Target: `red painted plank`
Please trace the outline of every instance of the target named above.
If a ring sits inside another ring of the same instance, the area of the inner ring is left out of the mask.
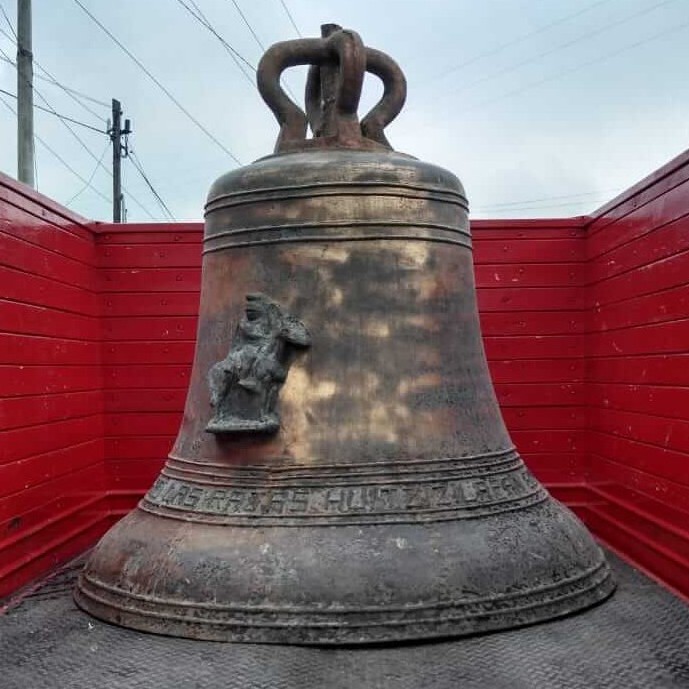
[[[130,244],[139,242],[150,243],[158,237],[163,241],[188,241],[196,239],[200,241],[203,235],[203,222],[189,222],[161,223],[147,223],[143,222],[135,223],[118,224],[103,222],[96,223],[92,228],[99,244],[117,244],[121,243]],[[138,240],[141,236],[144,240]]]
[[[520,430],[575,429],[585,430],[587,423],[587,406],[539,407],[528,406],[521,407],[503,407],[502,412],[507,428],[511,431]]]
[[[510,286],[531,287],[543,286],[550,287],[574,285],[582,284],[585,274],[584,264],[574,263],[560,263],[550,265],[528,264],[523,265],[483,264],[475,267],[476,283],[479,288],[489,288]]]
[[[120,412],[177,412],[183,409],[187,393],[187,386],[176,389],[140,390],[121,390],[105,392],[105,401],[107,413]]]
[[[122,460],[127,459],[129,460],[143,458],[144,459],[166,459],[172,447],[172,443],[170,438],[162,436],[139,436],[134,438],[129,437],[111,438],[105,438],[105,456],[106,460],[115,459]]]
[[[91,342],[0,332],[0,364],[29,365],[41,364],[55,366],[73,365],[77,364],[86,365],[98,365],[100,361],[100,343],[95,341]]]
[[[510,264],[535,263],[542,264],[579,262],[585,260],[585,246],[584,237],[578,238],[554,239],[538,239],[524,238],[520,240],[501,239],[476,241],[474,248],[474,260],[476,265],[505,263]]]
[[[154,366],[142,365],[107,366],[104,371],[105,384],[110,389],[141,388],[145,389],[158,388],[175,388],[188,386],[191,370],[191,365],[159,365]]]
[[[161,317],[133,317],[109,318],[103,322],[103,340],[108,341],[133,340],[195,340],[197,329],[197,318],[193,316],[163,316]]]
[[[590,280],[593,284],[601,282],[614,276],[655,262],[685,251],[689,248],[689,214],[661,227],[656,227],[645,225],[646,233],[635,240],[614,249],[592,261],[590,265]],[[685,212],[689,213],[689,202],[684,200]],[[689,185],[686,192],[689,196]],[[601,232],[601,237],[607,234]]]
[[[104,428],[102,415],[95,414],[88,416],[44,424],[32,425],[29,429],[25,428],[4,431],[0,431],[0,464],[3,464],[87,442],[102,437]]]
[[[194,357],[195,343],[192,339],[187,341],[122,341],[107,343],[102,349],[104,365],[131,364],[180,364],[191,365]]]
[[[538,453],[575,452],[584,450],[585,431],[570,429],[563,430],[555,429],[544,431],[540,430],[520,431],[512,432],[511,437],[520,453],[527,455]]]
[[[158,293],[153,292],[149,293],[110,293],[103,300],[103,313],[105,317],[159,316],[194,316],[198,314],[200,297],[198,292],[168,292]]]
[[[54,336],[59,338],[83,340],[93,340],[98,338],[100,331],[100,324],[97,318],[66,312],[44,307],[18,303],[0,299],[0,312],[2,316],[0,323],[0,329],[5,332],[49,336]]]
[[[99,366],[65,366],[61,367],[45,366],[0,366],[0,397],[53,394],[97,389],[101,387],[101,371]]]
[[[503,288],[477,289],[477,298],[479,310],[482,314],[487,312],[498,311],[510,312],[515,311],[550,311],[571,310],[580,311],[586,308],[586,295],[580,286],[560,287],[532,287],[528,288],[507,286]]]
[[[495,384],[510,383],[565,382],[583,381],[585,364],[583,357],[575,359],[565,359],[513,360],[492,360],[489,364],[492,379]]]
[[[602,384],[592,381],[588,386],[589,404],[594,407],[610,408],[641,413],[648,413],[663,417],[676,418],[686,418],[689,407],[689,388],[681,388],[669,386],[660,386],[629,384]]]
[[[483,337],[487,356],[489,360],[502,360],[513,359],[517,360],[547,358],[574,358],[583,355],[585,340],[584,336],[570,335],[545,335],[500,337],[496,336],[487,336]]]
[[[98,254],[98,262],[100,266],[111,269],[142,268],[168,268],[187,267],[196,268],[201,264],[201,244],[189,244],[175,243],[163,244],[158,243],[154,244],[135,244],[104,246]]]
[[[6,464],[0,466],[0,497],[4,497],[40,484],[51,481],[59,477],[103,462],[103,440],[99,438],[80,444]]]
[[[643,385],[649,384],[658,385],[689,386],[689,354],[668,354],[651,356],[635,355],[626,357],[598,358],[590,359],[590,378],[598,383],[627,383]]]
[[[632,468],[677,482],[684,485],[689,484],[689,454],[675,450],[635,441],[623,437],[610,435],[593,429],[590,436],[591,446],[593,453],[615,461],[620,461]]]
[[[685,283],[677,287],[646,295],[634,295],[622,301],[604,305],[594,305],[591,326],[593,330],[600,331],[617,329],[628,327],[676,320],[689,317],[689,289]]]
[[[128,436],[137,437],[147,435],[162,435],[168,437],[176,436],[182,419],[181,411],[152,413],[113,412],[107,415],[105,423],[105,435],[110,437],[117,436]]]
[[[87,289],[94,280],[94,269],[91,263],[77,260],[58,251],[59,246],[58,235],[52,234],[57,231],[51,227],[41,229],[40,237],[36,237],[34,232],[22,231],[19,237],[0,230],[0,263],[9,267],[50,278],[63,283],[73,285],[82,285]],[[41,244],[31,242],[30,240],[38,242],[40,238]]]
[[[584,314],[576,311],[562,311],[558,312],[548,311],[517,311],[505,313],[484,313],[480,315],[480,322],[483,335],[487,337],[495,335],[500,336],[529,335],[554,335],[580,333],[584,331]]]
[[[595,304],[607,304],[617,301],[621,301],[638,295],[651,294],[686,284],[689,271],[689,251],[684,251],[667,258],[640,266],[641,267],[613,277],[600,284],[596,285],[592,293],[592,298]]]
[[[98,316],[100,308],[100,299],[95,292],[87,291],[82,287],[69,285],[20,270],[0,266],[0,282],[3,298],[14,301],[49,307],[78,314],[90,316]]]
[[[495,386],[497,397],[501,407],[517,407],[532,406],[536,408],[554,406],[577,406],[585,404],[586,398],[586,386],[582,383],[504,383]]]
[[[130,292],[134,291],[149,292],[154,285],[156,292],[179,292],[200,291],[200,284],[201,272],[200,268],[175,269],[171,268],[147,269],[101,269],[100,274],[102,291],[107,293],[112,292]]]
[[[617,356],[628,357],[634,355],[683,353],[687,351],[689,339],[689,318],[683,320],[602,332],[598,332],[590,334],[588,352],[591,357],[613,357]]]
[[[87,391],[47,395],[7,398],[0,397],[0,429],[4,430],[21,427],[26,428],[33,425],[86,416],[101,411],[103,407],[103,394],[101,390]]]

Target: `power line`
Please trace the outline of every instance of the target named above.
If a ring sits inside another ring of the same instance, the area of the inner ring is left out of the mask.
[[[105,147],[85,185],[70,198],[64,205],[68,207],[90,186],[92,181],[100,166],[105,154],[109,148],[110,145],[108,141],[105,146]]]
[[[49,77],[39,74],[34,74],[34,77],[52,84],[58,86],[65,91],[72,93],[82,98],[104,107],[109,107],[108,104],[89,95],[67,86],[61,82],[57,81],[55,78]],[[10,58],[5,54],[0,55],[0,60],[8,63],[15,67],[16,67],[16,62]],[[39,66],[40,70],[44,68]]]
[[[506,202],[479,207],[482,209],[488,209],[488,210],[506,207],[520,206],[520,205],[537,203],[545,201],[569,199],[603,195],[612,192],[619,191],[618,187],[599,190],[574,194],[571,194],[542,197],[518,201]]]
[[[256,68],[230,45],[217,31],[203,13],[194,0],[190,0],[196,10],[196,12],[189,7],[184,0],[176,0],[188,13],[217,38],[231,57],[243,75],[253,87],[257,87],[251,76],[247,74],[242,64],[242,62],[255,72]]]
[[[110,199],[89,183],[87,179],[85,178],[68,163],[38,135],[34,135],[37,141],[45,148],[67,169],[75,176],[83,182],[99,196],[109,204]],[[16,116],[18,112],[0,95],[0,102]]]
[[[689,26],[689,22],[685,22],[646,38],[590,60],[552,74],[542,79],[532,82],[512,91],[500,95],[494,98],[483,101],[463,110],[466,112],[474,110],[515,95],[534,87],[561,77],[565,75],[573,72],[612,58],[622,53],[667,35],[681,30]]]
[[[426,85],[434,82],[442,78],[482,59],[498,53],[507,48],[517,44],[531,37],[549,29],[555,26],[566,22],[592,10],[601,5],[611,1],[609,0],[599,0],[573,13],[549,23],[489,50],[476,55],[460,64],[450,68],[441,73],[426,80]]]
[[[96,128],[89,124],[80,121],[65,115],[43,106],[35,104],[35,108],[62,119],[92,130],[102,134],[105,134],[104,130]],[[15,94],[0,88],[0,92],[17,100],[17,95]]]
[[[650,7],[635,12],[617,21],[606,24],[597,29],[588,32],[578,37],[531,57],[501,69],[476,80],[462,85],[458,88],[445,93],[445,95],[449,95],[467,90],[471,87],[507,73],[559,51],[625,23],[637,17],[648,13],[662,6],[675,2],[675,0],[664,0]]]
[[[159,194],[153,186],[143,169],[142,165],[132,148],[129,149],[129,157],[134,167],[139,173],[149,188],[151,192],[160,206],[173,222],[176,220],[174,216]]]
[[[264,45],[260,39],[250,23],[244,14],[236,0],[230,0],[237,10],[240,16],[254,38],[256,42],[263,51],[267,50]]]
[[[239,166],[243,163],[226,147],[196,118],[183,106],[180,102],[145,66],[126,46],[86,8],[80,0],[73,0],[95,24],[127,55],[165,94],[187,118],[224,152],[232,158]]]
[[[0,10],[6,21],[14,37],[15,43],[18,39],[17,34],[13,24],[5,10],[3,5],[0,3]]]
[[[297,25],[289,9],[284,0],[280,0],[282,6],[290,21],[292,25],[299,37],[302,37],[302,34]]]

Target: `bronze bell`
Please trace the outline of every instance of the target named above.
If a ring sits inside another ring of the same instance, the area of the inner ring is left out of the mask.
[[[258,68],[258,89],[281,125],[275,153],[221,177],[211,188],[206,209],[202,288],[196,353],[183,421],[176,443],[161,474],[136,509],[109,530],[92,554],[75,591],[78,605],[99,618],[137,629],[202,639],[303,644],[369,643],[470,634],[534,623],[577,611],[605,599],[615,588],[604,556],[580,521],[546,492],[525,467],[506,430],[488,372],[478,321],[466,198],[460,181],[446,170],[392,150],[382,131],[400,112],[406,96],[405,78],[396,63],[383,53],[364,46],[358,34],[328,24],[321,38],[278,43],[267,51]],[[278,83],[285,67],[311,64],[306,86],[306,114],[288,98]],[[385,90],[379,103],[359,122],[357,111],[365,71],[380,77]]]

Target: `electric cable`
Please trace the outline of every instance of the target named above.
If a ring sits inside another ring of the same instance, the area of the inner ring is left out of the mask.
[[[289,19],[293,27],[300,38],[303,36],[297,25],[285,1],[286,0],[280,0],[283,8]]]
[[[87,184],[88,187],[109,204],[111,200],[95,187],[89,183],[87,179],[78,172],[68,163],[51,147],[39,136],[35,135],[36,140],[47,150],[67,169],[75,176],[83,182]],[[17,112],[0,94],[0,101],[17,117]]]
[[[193,115],[181,103],[152,73],[105,25],[96,18],[90,10],[85,7],[81,0],[73,0],[91,20],[150,78],[188,119],[225,153],[233,159],[240,166],[242,163],[239,158],[223,144]]]
[[[66,207],[68,207],[90,186],[93,179],[98,170],[103,159],[111,144],[106,143],[105,147],[99,158],[97,163],[87,181],[82,188],[73,195],[65,204]]]
[[[240,16],[247,27],[251,33],[259,47],[265,52],[266,49],[265,46],[260,39],[238,4],[237,0],[230,0],[235,7]]]
[[[129,158],[135,168],[139,173],[149,188],[162,210],[166,213],[170,220],[176,221],[176,219],[169,208],[148,178],[143,169],[143,166],[132,148],[129,149]]]

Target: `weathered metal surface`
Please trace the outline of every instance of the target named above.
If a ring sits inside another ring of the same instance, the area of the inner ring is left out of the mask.
[[[258,77],[262,93],[282,124],[277,154],[225,175],[212,186],[206,208],[202,290],[197,347],[183,423],[163,472],[137,509],[116,525],[97,546],[79,582],[77,603],[99,617],[139,629],[205,639],[313,644],[364,643],[470,634],[523,625],[568,614],[603,600],[615,588],[603,555],[579,520],[550,496],[525,467],[506,431],[489,377],[478,323],[466,199],[460,182],[448,171],[393,151],[367,132],[386,125],[403,101],[404,85],[389,59],[362,47],[358,35],[326,28],[324,38],[277,45],[262,60]],[[280,427],[273,433],[207,433],[209,421],[216,414],[206,380],[230,348],[229,336],[243,320],[246,294],[262,293],[307,324],[313,344],[295,358],[280,393]],[[310,120],[318,136],[304,140],[306,115],[285,106],[278,80],[282,67],[307,61],[339,71],[337,76],[310,73]],[[363,66],[384,75],[385,91],[368,130],[353,120]]]

